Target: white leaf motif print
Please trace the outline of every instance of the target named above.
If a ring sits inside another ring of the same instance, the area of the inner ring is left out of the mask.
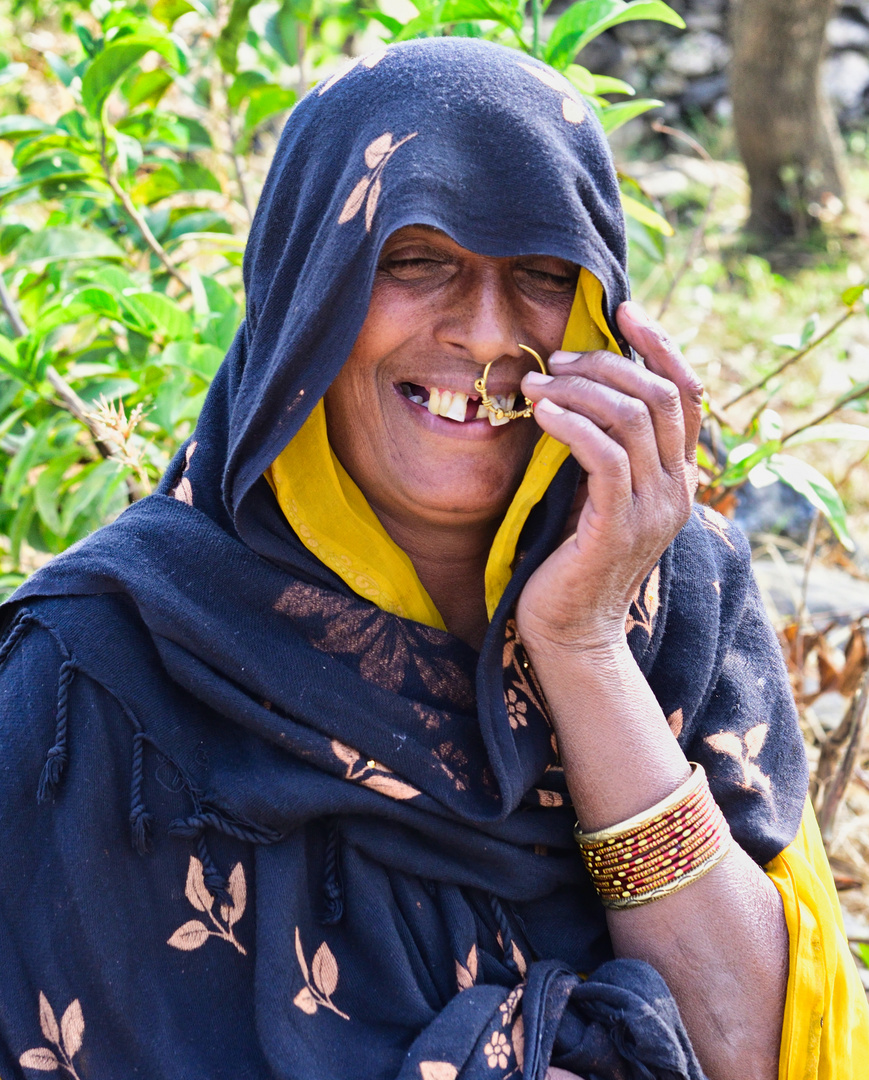
[[[338,1008],[332,1000],[332,996],[337,990],[339,978],[339,968],[337,960],[326,942],[322,942],[316,951],[312,961],[310,974],[305,958],[298,925],[295,929],[295,951],[304,980],[305,985],[293,999],[293,1003],[306,1014],[313,1015],[319,1007],[327,1008],[343,1019],[349,1020],[349,1016]]]
[[[54,1011],[45,994],[40,990],[38,1001],[39,1022],[43,1037],[54,1046],[54,1050],[44,1047],[35,1047],[24,1052],[19,1058],[21,1068],[42,1072],[62,1072],[70,1080],[80,1080],[73,1059],[82,1047],[85,1025],[81,1005],[77,998],[72,1001],[63,1013],[60,1025],[58,1025]]]
[[[214,899],[205,885],[203,867],[200,860],[191,855],[185,889],[185,895],[193,907],[199,911],[206,912],[212,909]]]
[[[56,1045],[60,1043],[60,1031],[52,1008],[43,992],[39,993],[39,1013],[40,1025],[43,1035],[48,1041]]]
[[[204,946],[210,937],[215,937],[232,944],[241,955],[247,955],[246,950],[236,938],[233,927],[244,914],[247,896],[246,883],[243,866],[240,862],[235,865],[230,874],[228,888],[231,904],[220,904],[219,917],[214,912],[214,898],[205,884],[203,863],[197,858],[191,855],[189,864],[185,888],[185,897],[196,910],[207,914],[212,927],[197,919],[186,922],[173,933],[167,941],[168,945],[181,951],[191,951]]]
[[[424,1061],[419,1064],[421,1080],[455,1080],[458,1075],[458,1071],[456,1067],[450,1063],[441,1061]]]
[[[233,905],[221,905],[220,913],[223,920],[231,927],[238,922],[244,913],[246,905],[246,883],[241,863],[237,863],[231,873],[228,884],[228,891]]]
[[[416,136],[419,132],[413,132],[395,142],[391,132],[385,132],[370,142],[364,152],[364,161],[371,172],[357,182],[344,204],[338,218],[338,224],[344,224],[355,218],[365,201],[365,231],[370,232],[382,189],[381,176],[385,167],[393,155],[398,149]]]
[[[63,1050],[70,1059],[74,1057],[80,1049],[82,1044],[84,1031],[84,1018],[79,1000],[75,999],[68,1007],[61,1020],[61,1033]]]
[[[760,768],[755,760],[762,750],[768,731],[768,724],[760,723],[749,729],[743,737],[731,732],[721,732],[706,737],[704,741],[714,750],[732,757],[741,767],[743,775],[743,786],[747,788],[759,788],[769,796],[771,789],[771,780]]]

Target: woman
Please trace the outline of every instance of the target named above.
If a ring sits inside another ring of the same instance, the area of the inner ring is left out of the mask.
[[[691,511],[700,388],[676,352],[627,298],[624,233],[615,178],[601,130],[568,83],[539,63],[484,43],[457,39],[409,43],[368,57],[310,93],[288,123],[260,202],[245,260],[247,314],[194,433],[160,490],[32,578],[8,604],[2,668],[0,829],[6,862],[0,912],[0,1074],[7,1080],[41,1071],[85,1078],[305,1078],[658,1077],[847,1076],[867,1043],[866,1008],[809,819],[801,825],[807,769],[781,658],[750,579],[745,542],[718,516]],[[656,852],[650,878],[629,855],[632,842]],[[529,349],[550,361],[537,373]]]

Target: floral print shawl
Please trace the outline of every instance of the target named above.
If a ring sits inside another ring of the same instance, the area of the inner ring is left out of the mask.
[[[573,815],[541,692],[510,617],[523,583],[558,540],[579,477],[571,460],[563,465],[521,532],[516,565],[479,655],[449,634],[387,613],[356,595],[297,540],[262,477],[335,377],[363,322],[379,247],[397,227],[422,222],[439,227],[468,249],[492,255],[550,253],[587,266],[603,285],[608,319],[627,294],[623,224],[613,167],[597,121],[570,85],[543,65],[481,41],[447,39],[407,43],[364,58],[308,95],[287,124],[264,190],[245,259],[248,314],[214,383],[193,438],[174,462],[160,490],[32,577],[7,604],[0,658],[0,1076],[238,1080],[541,1080],[550,1062],[592,1080],[698,1080],[702,1076],[667,986],[645,963],[614,959],[603,914],[572,841]],[[779,651],[751,580],[746,543],[723,519],[699,509],[642,586],[627,625],[629,643],[689,758],[702,763],[738,842],[761,864],[776,856],[797,834],[806,788],[806,763]]]

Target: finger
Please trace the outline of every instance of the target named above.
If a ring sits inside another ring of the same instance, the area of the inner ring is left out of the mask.
[[[696,449],[702,418],[701,408],[703,392],[702,384],[663,329],[651,320],[637,303],[631,301],[621,304],[616,315],[619,327],[627,340],[643,358],[649,369],[674,383],[678,389],[682,400],[685,434],[685,457],[693,464],[696,460]]]
[[[558,441],[568,446],[572,454],[587,474],[588,497],[594,504],[600,514],[617,522],[627,524],[633,505],[631,466],[627,452],[586,416],[566,410],[544,397],[537,404],[534,415],[540,427]]]
[[[601,351],[581,354],[567,353],[554,354],[550,359],[551,370],[556,373],[578,377],[609,387],[644,404],[651,418],[657,443],[657,452],[664,469],[671,474],[680,475],[684,469],[685,449],[685,434],[682,399],[678,389],[673,382],[619,355]]]
[[[681,408],[674,390],[676,406],[668,427],[669,439],[664,442],[663,453],[649,407],[640,399],[579,375],[551,376],[546,379],[533,372],[524,384],[532,400],[544,397],[572,413],[582,415],[594,423],[627,452],[631,470],[633,490],[638,494],[661,489],[664,471],[681,476],[684,472],[683,441],[681,423]]]

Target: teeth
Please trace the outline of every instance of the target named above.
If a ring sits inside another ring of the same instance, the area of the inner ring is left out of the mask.
[[[437,413],[439,416],[446,417],[452,403],[453,395],[451,391],[447,390],[440,390],[440,395],[438,404]]]
[[[423,397],[419,395],[409,395],[409,400],[416,404],[421,405],[424,403]]]
[[[440,391],[436,388],[431,388],[429,391],[428,411],[434,415],[439,415]]]
[[[490,415],[488,411],[485,406],[481,402],[478,407],[475,419],[483,419]]]
[[[443,406],[443,396],[441,402],[441,406],[439,412],[441,416],[447,417],[455,421],[464,422],[466,417],[468,398],[467,394],[460,392],[455,392],[452,396],[452,401],[446,411]]]

